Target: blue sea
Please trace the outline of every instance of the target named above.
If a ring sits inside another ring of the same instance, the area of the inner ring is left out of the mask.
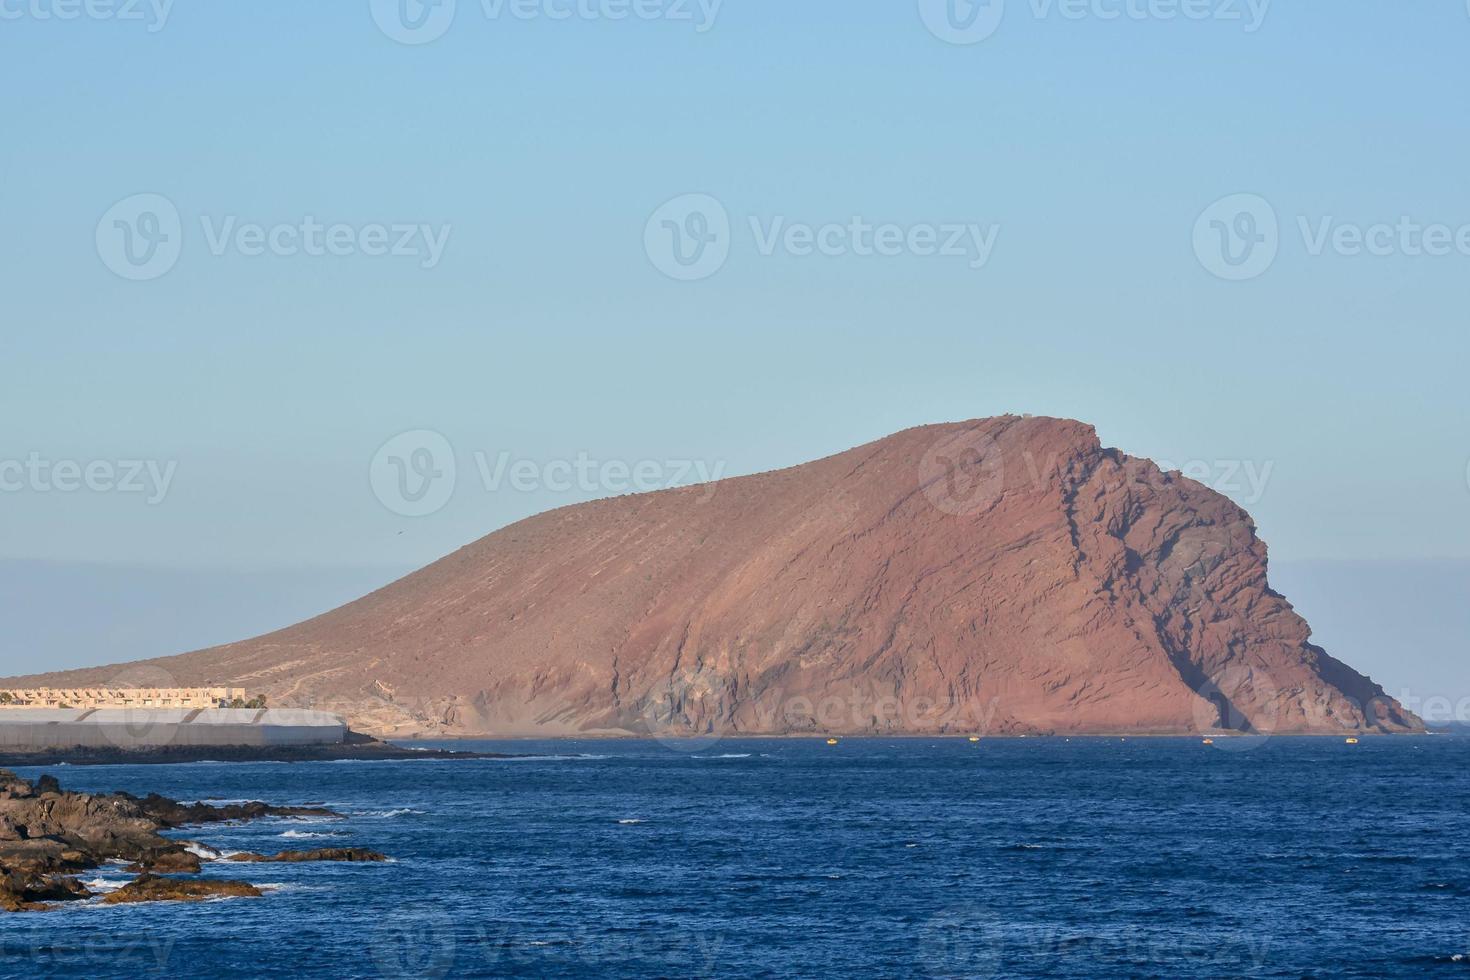
[[[272,820],[179,833],[225,851],[354,845],[385,851],[393,864],[206,865],[207,873],[271,886],[267,898],[120,907],[89,905],[0,918],[0,972],[7,976],[528,977],[1470,977],[1470,737],[1365,738],[1363,742],[1293,737],[1209,746],[1196,739],[846,739],[831,747],[822,740],[460,742],[453,746],[528,754],[519,760],[218,764],[54,768],[67,789],[157,791],[176,798],[323,803],[346,814],[342,821]],[[128,880],[119,867],[84,876],[103,889]]]

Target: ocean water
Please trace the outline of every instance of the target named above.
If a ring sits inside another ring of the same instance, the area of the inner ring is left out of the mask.
[[[387,852],[395,863],[379,865],[215,865],[207,873],[272,885],[266,899],[122,907],[78,906],[51,913],[0,917],[0,972],[6,976],[533,977],[1470,977],[1470,737],[1339,739],[1288,738],[1211,748],[1194,739],[848,740],[598,741],[470,743],[464,746],[534,754],[526,760],[84,767],[54,769],[67,788],[329,805],[347,815],[342,821],[274,820],[180,833],[222,850],[358,845]],[[128,879],[117,867],[88,876],[104,887]]]

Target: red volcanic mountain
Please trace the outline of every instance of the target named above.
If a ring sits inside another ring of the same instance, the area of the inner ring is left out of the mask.
[[[545,513],[504,528],[363,599],[296,626],[248,641],[140,664],[31,677],[15,686],[81,686],[147,676],[150,683],[238,685],[269,696],[271,703],[337,709],[363,730],[395,734],[918,732],[1316,732],[1420,729],[1420,722],[1366,678],[1311,644],[1309,627],[1267,582],[1266,548],[1244,510],[1202,485],[1100,444],[1092,427],[1070,420],[1007,417],[917,428],[805,465],[701,486],[596,501]]]

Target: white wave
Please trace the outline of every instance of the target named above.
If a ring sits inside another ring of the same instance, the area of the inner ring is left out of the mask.
[[[410,815],[424,815],[427,811],[406,807],[385,810],[354,811],[354,815],[359,816],[387,819]]]
[[[213,848],[194,842],[190,842],[185,845],[185,850],[202,859],[209,860],[214,860],[220,858],[220,852]]]
[[[742,759],[751,757],[751,753],[728,753],[724,754],[709,756],[696,755],[692,758],[701,759]]]
[[[109,893],[117,890],[127,884],[127,881],[101,878],[100,877],[86,880],[82,882],[91,892],[104,894]]]
[[[632,825],[641,824],[645,822],[643,819],[631,818],[626,819],[620,819],[616,822],[621,825]]]
[[[339,835],[332,832],[319,832],[288,830],[278,835],[279,837],[291,839],[313,839],[330,838]]]

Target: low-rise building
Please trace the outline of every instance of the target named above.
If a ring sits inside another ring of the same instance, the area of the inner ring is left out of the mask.
[[[7,707],[47,709],[168,708],[219,708],[246,703],[245,688],[207,687],[203,688],[134,688],[22,689],[0,690],[0,704]]]

